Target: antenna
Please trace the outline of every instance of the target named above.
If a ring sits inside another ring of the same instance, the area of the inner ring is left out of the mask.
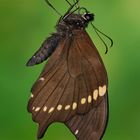
[[[65,0],[71,7],[72,5],[68,0]]]
[[[50,6],[58,15],[62,16],[56,9],[49,1],[50,0],[45,0],[49,7]]]
[[[99,34],[99,33],[106,37],[106,38],[110,40],[111,44],[110,45],[111,48],[113,45],[113,40],[108,36],[102,32],[93,25],[93,23],[91,23],[92,26],[98,36],[101,40],[105,46],[106,47],[106,51],[105,54],[107,54],[108,50],[108,46]]]
[[[76,8],[79,8],[81,6],[79,5],[79,0],[73,0],[74,3],[76,3],[77,2],[77,5],[75,5]],[[77,1],[78,1],[78,2]]]
[[[64,15],[63,18],[64,19],[68,17],[70,15],[68,14],[72,14],[70,12],[73,8],[79,1],[80,0],[76,0],[76,2],[72,5],[71,6]],[[80,8],[75,8],[77,9],[73,11],[75,11]]]

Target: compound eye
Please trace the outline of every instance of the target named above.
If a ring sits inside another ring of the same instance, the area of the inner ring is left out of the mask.
[[[90,21],[94,19],[94,15],[92,14],[87,13],[87,14],[84,15],[87,21]]]
[[[86,14],[85,17],[87,20],[90,20],[90,15],[88,14]]]

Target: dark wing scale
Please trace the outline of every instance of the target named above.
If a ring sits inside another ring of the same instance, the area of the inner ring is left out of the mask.
[[[49,72],[50,74],[52,70],[55,70],[58,65],[59,62],[60,64],[60,55],[63,53],[64,49],[64,48],[66,41],[61,40],[61,41],[58,46],[56,50],[52,55],[53,56],[49,58],[49,60],[45,66],[42,72],[41,73],[41,74],[36,82],[32,88],[32,91],[36,92],[37,90],[41,89],[44,83],[41,83],[41,85],[38,85],[39,84],[38,82],[40,81],[38,81],[41,77],[45,77],[44,76],[49,74]],[[37,88],[37,84],[38,86]]]
[[[39,77],[33,86],[31,90],[32,94],[33,94],[34,98],[30,98],[29,102],[28,103],[28,111],[31,112],[32,110],[32,103],[37,96],[39,94],[43,87],[45,87],[47,82],[49,82],[49,81],[55,74],[58,70],[59,68],[62,64],[62,62],[60,60],[60,56],[63,52],[64,54],[64,48],[66,41],[64,41],[62,40],[54,53],[53,53],[48,62],[45,66]],[[44,83],[43,81],[39,78],[44,78]]]
[[[100,57],[96,49],[97,48],[91,48],[95,46],[91,42],[91,40],[88,41],[84,39],[88,37],[85,31],[75,32],[74,38],[70,37],[66,39],[61,41],[57,48],[50,58],[48,63],[42,73],[33,87],[32,90],[33,97],[29,100],[28,109],[32,114],[33,120],[39,124],[38,134],[38,138],[42,138],[44,134],[49,125],[53,122],[70,122],[76,120],[75,125],[78,124],[79,120],[85,116],[86,120],[90,119],[93,114],[94,110],[96,114],[102,115],[102,112],[98,113],[98,107],[102,100],[107,103],[103,96],[96,101],[93,100],[93,91],[100,86],[107,85],[107,77],[105,69]],[[71,126],[67,123],[68,127],[74,132],[73,125]],[[91,96],[92,101],[90,103],[87,97]],[[57,105],[62,105],[62,109],[60,106]],[[97,110],[95,110],[96,106]],[[95,115],[94,121],[96,117]],[[79,139],[82,140],[84,139]]]
[[[78,140],[100,140],[105,130],[107,124],[108,116],[108,104],[107,93],[104,97],[104,98],[100,103],[97,108],[93,108],[91,111],[84,115],[77,115],[75,116],[65,123]]]
[[[61,39],[58,45],[58,46],[51,56],[50,58],[49,56],[49,61],[47,62],[47,66],[46,64],[40,76],[44,76],[42,75],[46,74],[52,70],[53,67],[55,70],[54,66],[58,66],[57,65],[60,61],[60,56],[64,53],[65,49],[64,46],[65,48],[66,40]]]
[[[50,124],[55,121],[55,120],[60,112],[61,111],[57,110],[57,108],[60,103],[61,98],[62,98],[64,93],[67,89],[67,87],[70,83],[70,78],[68,74],[65,74],[65,76],[59,84],[56,90],[52,94],[48,100],[48,102],[47,100],[42,108],[46,106],[47,108],[46,112],[42,111],[39,112],[36,117],[36,121],[39,122],[38,137],[39,138],[43,137],[44,133]],[[49,112],[51,108],[55,109],[50,113]]]
[[[97,89],[98,85],[98,83],[96,77],[96,76],[93,72],[93,70],[89,64],[86,60],[86,59],[83,58],[82,60],[83,64],[82,66],[83,74],[84,82],[87,89],[87,102],[88,104],[86,109],[88,112],[91,108],[92,110],[93,103],[96,103],[92,101],[93,97],[93,89]],[[92,78],[91,76],[92,74]],[[95,80],[92,80],[93,79]]]
[[[98,80],[100,86],[101,85],[107,84],[108,80],[107,82],[108,78],[107,80],[107,75],[104,65],[100,56],[95,46],[91,40],[88,34],[84,31],[81,31],[81,30],[75,33],[78,34],[76,35],[80,34],[80,38],[78,35],[76,41],[77,41],[77,45],[81,51],[81,52],[86,59],[91,65],[94,69],[94,71]]]
[[[73,100],[74,94],[74,90],[75,82],[73,78],[70,78],[69,83],[67,86],[67,87],[64,94],[63,95],[60,100],[59,103],[62,104],[62,108],[63,108],[61,111],[61,115],[59,114],[58,113],[56,118],[55,116],[55,121],[59,121],[63,122],[69,119],[70,117],[71,116],[72,116],[71,112]]]
[[[68,50],[69,50],[71,39],[69,39],[66,44],[60,44],[65,46],[64,48],[62,47],[64,46],[58,46],[62,48],[64,49],[61,51],[61,54],[58,59],[59,60],[55,67],[50,67],[49,72],[48,74],[48,70],[43,70],[43,74],[40,75],[39,79],[43,77],[45,79],[42,81],[38,80],[33,87],[32,90],[34,96],[30,100],[28,106],[28,111],[32,113],[32,117],[34,121],[39,123],[38,138],[40,138],[44,135],[45,131],[49,125],[51,123],[55,121],[60,121],[64,122],[65,120],[70,118],[69,113],[70,113],[70,109],[67,110],[68,104],[71,107],[73,99],[74,85],[74,78],[70,77],[70,73],[68,72],[67,65]],[[59,104],[62,105],[63,109],[61,112],[57,109]],[[56,56],[51,55],[53,56],[49,59],[52,60],[50,59]],[[58,50],[57,49],[54,53],[56,52],[56,54]],[[71,86],[72,88],[73,86],[73,92],[72,90]],[[58,116],[60,117],[58,120]],[[49,64],[50,63],[46,64],[49,65]]]
[[[94,69],[91,64],[86,57],[89,57],[86,55],[85,57],[85,55],[81,50],[77,41],[79,38],[78,36],[76,39],[74,35],[74,39],[73,42],[70,47],[69,51],[68,62],[68,70],[71,76],[76,79],[77,87],[76,91],[77,89],[78,95],[76,96],[77,95],[73,95],[77,97],[75,98],[78,98],[77,102],[74,100],[78,105],[77,112],[78,114],[82,114],[87,112],[92,108],[92,104],[94,104],[94,106],[100,102],[101,101],[101,97],[97,102],[92,102],[93,97],[93,93],[94,89],[98,89],[99,87],[99,85],[97,77],[95,73]],[[84,101],[85,98],[86,100],[84,104],[80,104]],[[84,38],[83,37],[80,41],[83,39],[83,43],[84,42]],[[87,48],[88,50],[88,47]],[[83,101],[82,100],[83,98]]]
[[[92,89],[89,84],[90,83],[90,79],[88,79],[88,76],[91,74],[87,72],[90,70],[90,66],[88,62],[87,64],[87,60],[86,62],[85,59],[82,59],[82,70],[84,82],[85,85],[87,90],[87,105],[86,109],[87,113],[91,108],[92,110],[92,98],[93,100],[92,94],[93,87],[92,85]]]
[[[33,108],[39,106],[37,107],[41,107],[41,106],[50,95],[57,86],[57,85],[60,81],[64,74],[65,74],[67,70],[66,61],[66,57],[65,59],[68,49],[67,44],[69,43],[65,41],[63,42],[62,40],[62,44],[60,44],[50,59],[50,60],[47,65],[48,67],[44,66],[47,68],[45,69],[44,69],[42,73],[34,85],[32,89],[32,93],[34,98],[31,98],[29,101],[28,106],[28,110],[29,112],[33,112],[32,115],[33,113],[33,120],[35,120],[34,117],[34,115]],[[43,81],[40,79],[43,78]],[[55,55],[56,53],[56,57]]]
[[[81,59],[81,54],[79,50],[75,47],[76,43],[75,39],[73,37],[72,41],[69,51],[67,63],[68,63],[68,71],[71,76],[71,77],[75,78],[81,74],[82,73],[81,64],[82,66],[81,62],[82,64]]]
[[[55,102],[52,101],[50,105],[49,102],[50,104],[49,100],[57,97],[60,93],[59,92],[59,88],[61,91],[61,86],[63,86],[59,84],[62,82],[65,82],[63,81],[66,73],[66,65],[64,65],[63,64],[62,69],[58,70],[56,74],[55,72],[55,74],[44,87],[39,93],[37,97],[35,99],[32,104],[32,107],[38,107],[42,109],[47,101],[47,107],[49,107],[49,106],[54,104]],[[40,123],[40,119],[39,118],[43,115],[41,114],[42,115],[39,114],[38,113],[39,112],[34,112],[33,117],[37,122],[39,121]],[[37,113],[39,115],[37,117]]]
[[[87,112],[88,111],[87,108],[88,104],[87,99],[89,93],[87,91],[87,87],[86,87],[83,75],[81,75],[77,77],[77,79],[79,87],[79,93],[78,98],[79,96],[78,102],[77,100],[78,106],[77,113],[82,114]]]
[[[91,140],[95,139],[96,140],[100,140],[105,130],[107,124],[108,114],[108,96],[106,91],[106,95],[102,97],[98,98],[98,100],[92,102],[93,108],[86,114],[78,114],[65,123],[76,137],[77,139],[82,140]],[[87,90],[92,92],[96,89],[100,90],[99,89],[99,86],[103,86],[104,85],[108,86],[108,82],[107,75],[104,65],[98,52],[94,45],[90,39],[86,32],[82,31],[75,32],[75,36],[77,43],[76,47],[77,46],[81,53],[82,61],[82,65],[83,70],[82,72],[84,77],[84,81],[87,86]],[[85,69],[88,68],[87,70]]]
[[[82,73],[83,73],[82,66],[83,65],[82,58],[81,54],[78,48],[76,48],[76,41],[74,38],[73,41],[71,45],[69,50],[68,61],[68,70],[70,75],[75,79],[78,84],[78,90],[79,88],[78,95],[78,100],[75,101],[75,103],[76,103],[78,107],[77,109],[77,113],[84,113],[88,111],[87,108],[88,104],[86,100],[85,102],[85,104],[84,101],[83,102],[82,99],[83,97],[83,100],[86,99],[87,99],[88,94],[87,87],[86,88],[84,77]],[[82,101],[84,104],[82,106],[81,104]],[[86,67],[86,65],[83,66]]]

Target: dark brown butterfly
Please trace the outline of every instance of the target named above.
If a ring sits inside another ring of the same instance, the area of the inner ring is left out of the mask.
[[[105,130],[107,124],[108,116],[108,80],[107,73],[102,60],[95,46],[87,33],[85,29],[90,22],[94,20],[94,15],[86,10],[84,14],[77,14],[73,13],[77,10],[84,9],[77,6],[76,10],[72,11],[73,8],[77,5],[78,1],[72,5],[69,3],[71,5],[69,9],[63,17],[62,16],[56,26],[57,32],[53,34],[48,38],[45,41],[40,49],[34,54],[32,58],[28,61],[27,66],[32,66],[40,63],[49,58],[48,62],[37,80],[32,88],[32,92],[31,97],[28,104],[28,111],[32,113],[33,120],[39,124],[38,135],[37,134],[38,139],[43,137],[47,129],[51,123],[56,122],[61,122],[65,124],[71,131],[77,139],[82,140],[100,140]],[[50,3],[48,4],[54,9]]]

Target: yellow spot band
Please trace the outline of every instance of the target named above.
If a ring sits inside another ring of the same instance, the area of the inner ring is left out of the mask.
[[[72,108],[74,111],[77,107],[77,103],[75,101],[72,106]]]
[[[48,113],[52,113],[54,111],[54,107],[51,107]]]
[[[65,110],[66,110],[70,109],[70,105],[66,105]]]
[[[59,111],[62,109],[62,105],[58,105],[57,108],[58,112]]]
[[[96,100],[97,100],[98,96],[98,90],[96,90],[98,89],[94,90],[93,95],[93,99]]]
[[[86,102],[86,98],[82,98],[81,100],[81,104],[85,104]]]

